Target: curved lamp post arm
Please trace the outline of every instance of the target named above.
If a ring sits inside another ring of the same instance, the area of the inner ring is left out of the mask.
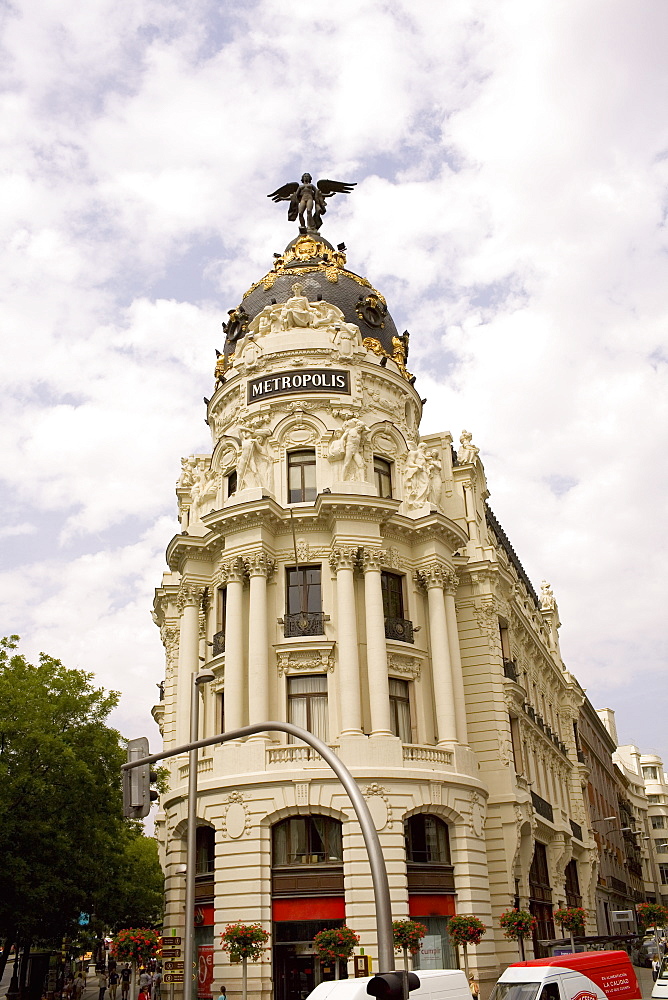
[[[318,753],[335,773],[348,794],[359,821],[370,863],[376,910],[378,955],[379,971],[386,972],[395,970],[392,921],[389,885],[386,868],[377,832],[367,804],[357,783],[348,769],[331,749],[321,740],[305,730],[290,723],[268,721],[247,726],[209,738],[186,744],[166,752],[156,754],[122,765],[122,770],[128,770],[135,767],[152,763],[204,747],[239,739],[259,733],[277,731],[289,734],[309,745]]]

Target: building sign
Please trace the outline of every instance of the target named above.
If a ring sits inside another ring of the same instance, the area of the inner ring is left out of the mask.
[[[284,394],[322,392],[331,393],[350,393],[350,377],[348,371],[331,369],[310,369],[302,371],[281,372],[271,376],[250,380],[247,387],[248,391],[248,403],[265,399]]]

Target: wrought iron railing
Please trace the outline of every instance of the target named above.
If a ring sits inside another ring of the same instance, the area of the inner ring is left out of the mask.
[[[324,624],[327,619],[323,612],[300,612],[293,614],[285,614],[283,620],[285,637],[295,637],[311,635],[323,635],[325,632]]]
[[[407,620],[400,618],[391,618],[385,617],[385,634],[386,638],[410,643],[414,643],[414,631],[412,621]]]
[[[225,630],[214,633],[212,647],[212,653],[214,657],[219,655],[225,652]]]
[[[517,682],[518,676],[517,674],[516,663],[514,660],[504,658],[503,663],[504,676],[512,681]]]
[[[553,806],[532,790],[531,795],[534,811],[551,822],[553,822]]]

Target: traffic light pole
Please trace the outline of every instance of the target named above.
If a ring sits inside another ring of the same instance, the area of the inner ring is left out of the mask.
[[[388,877],[378,835],[366,802],[358,785],[348,769],[327,745],[312,734],[290,723],[271,721],[247,726],[199,741],[194,741],[171,750],[125,763],[122,767],[123,772],[188,752],[190,756],[190,769],[197,766],[197,749],[265,732],[284,732],[311,746],[324,760],[335,773],[345,789],[356,812],[369,858],[376,910],[378,963],[380,972],[392,972],[395,967],[391,908]],[[192,940],[193,902],[188,910],[186,900],[186,941]],[[196,823],[196,784],[193,799],[188,798],[188,824]],[[190,973],[185,961],[188,949],[184,948],[184,987]],[[185,1000],[190,1000],[189,994],[184,990]],[[191,866],[188,858],[188,873]],[[193,835],[193,857],[194,861],[194,839]]]

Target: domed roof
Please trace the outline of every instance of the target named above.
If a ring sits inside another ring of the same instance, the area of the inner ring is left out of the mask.
[[[376,343],[368,345],[378,352],[392,357],[398,346],[392,339],[399,339],[395,324],[388,311],[385,299],[367,280],[346,269],[346,258],[343,248],[336,249],[319,234],[308,232],[299,235],[289,243],[282,255],[275,254],[274,268],[246,292],[239,306],[230,312],[230,320],[224,327],[226,334],[224,353],[228,355],[234,353],[236,343],[244,336],[249,322],[267,306],[286,301],[295,294],[294,285],[299,284],[299,292],[311,301],[324,300],[338,307],[343,313],[346,321],[358,325],[363,339],[369,338]],[[402,347],[407,357],[405,338],[401,338]]]

